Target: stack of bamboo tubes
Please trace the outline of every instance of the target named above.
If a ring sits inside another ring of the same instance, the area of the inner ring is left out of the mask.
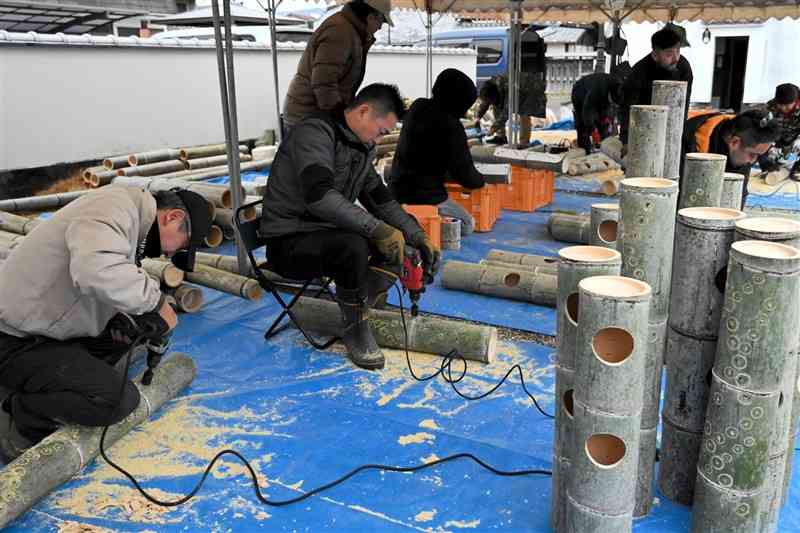
[[[143,152],[117,156],[104,159],[101,166],[90,167],[84,170],[82,176],[84,182],[91,187],[97,187],[109,184],[116,176],[148,176],[164,178],[179,178],[189,181],[201,181],[229,174],[230,170],[228,165],[225,144],[208,145],[179,148],[166,148]],[[254,160],[246,145],[239,145],[241,171],[258,170],[270,167],[274,156],[259,160]]]

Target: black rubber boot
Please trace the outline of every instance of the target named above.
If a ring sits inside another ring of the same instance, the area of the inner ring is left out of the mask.
[[[343,327],[342,340],[347,348],[351,361],[358,366],[370,370],[381,369],[386,365],[383,353],[377,344],[369,328],[367,321],[368,308],[366,298],[366,289],[357,289],[353,290],[337,287],[336,296],[343,318]]]
[[[394,265],[382,264],[370,265],[367,281],[367,303],[370,308],[383,309],[386,303],[388,292],[399,278],[400,274],[400,267]]]
[[[35,443],[20,434],[14,423],[10,413],[10,407],[4,399],[0,398],[0,464],[7,464],[15,459]]]

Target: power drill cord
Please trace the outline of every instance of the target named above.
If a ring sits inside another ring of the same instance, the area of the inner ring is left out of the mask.
[[[339,478],[296,497],[284,500],[272,500],[265,497],[262,493],[255,470],[245,457],[234,449],[225,449],[217,453],[208,465],[194,488],[183,497],[171,501],[161,500],[148,493],[132,475],[107,456],[105,449],[105,439],[110,423],[102,431],[99,446],[100,455],[109,465],[127,478],[144,498],[156,505],[164,507],[175,507],[186,503],[198,494],[216,463],[224,456],[229,455],[238,459],[247,470],[251,478],[256,497],[262,504],[273,507],[282,507],[300,502],[343,483],[362,471],[375,470],[404,473],[412,473],[461,459],[469,459],[497,476],[514,477],[533,475],[552,475],[551,470],[535,469],[508,471],[497,469],[470,453],[458,453],[420,465],[403,467],[399,466],[376,464],[367,464],[357,467]],[[514,370],[518,370],[522,386],[540,413],[549,418],[554,416],[543,411],[535,398],[526,388],[521,369],[518,364],[511,368],[500,382],[488,391],[476,397],[469,397],[460,392],[455,385],[466,376],[466,360],[454,349],[444,357],[441,369],[430,376],[420,378],[412,370],[408,348],[408,333],[404,314],[402,293],[397,285],[400,300],[401,314],[405,337],[405,348],[408,367],[414,379],[422,382],[430,380],[439,375],[452,386],[453,390],[464,399],[472,401],[484,398],[499,388]],[[136,338],[127,352],[119,398],[121,400],[128,378],[131,356],[136,347],[145,340],[145,336],[141,335]],[[459,358],[464,365],[461,375],[454,379],[452,373],[452,362]]]

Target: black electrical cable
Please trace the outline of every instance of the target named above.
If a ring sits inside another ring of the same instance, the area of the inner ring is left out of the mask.
[[[280,507],[298,503],[344,482],[363,471],[376,470],[404,473],[411,473],[460,459],[469,459],[496,475],[506,477],[515,477],[531,475],[553,476],[551,470],[535,469],[508,471],[497,469],[470,453],[458,453],[420,465],[403,467],[378,464],[368,464],[357,467],[339,478],[294,498],[283,500],[269,500],[262,494],[256,473],[249,461],[234,449],[225,449],[217,453],[208,465],[193,489],[183,497],[170,501],[161,500],[149,494],[131,474],[108,457],[105,450],[105,440],[110,424],[104,427],[101,436],[99,446],[100,455],[109,465],[127,478],[144,498],[156,505],[163,507],[175,507],[186,503],[198,494],[217,461],[226,455],[234,456],[242,463],[249,473],[257,499],[263,504],[273,507]],[[452,386],[459,395],[468,400],[475,400],[485,397],[495,391],[515,369],[519,371],[523,389],[531,398],[541,413],[552,418],[540,408],[535,398],[527,391],[519,364],[512,367],[503,379],[489,391],[477,397],[467,397],[455,388],[455,384],[462,380],[466,374],[466,361],[454,350],[446,357],[441,369],[431,376],[420,378],[415,375],[411,367],[405,318],[402,311],[402,293],[400,293],[402,323],[404,328],[406,353],[409,370],[416,381],[427,381],[441,374]],[[119,398],[121,399],[128,379],[131,356],[136,347],[145,339],[140,335],[132,344],[127,352]],[[451,362],[459,357],[464,362],[464,369],[458,379],[452,380]],[[445,368],[448,374],[444,376]]]
[[[520,365],[516,364],[510,368],[502,379],[489,390],[477,396],[468,396],[457,389],[456,384],[462,381],[467,376],[467,360],[454,348],[447,354],[443,356],[440,369],[428,376],[420,377],[413,370],[408,349],[408,333],[403,303],[403,295],[399,285],[395,285],[399,299],[401,320],[404,332],[404,342],[407,365],[411,375],[416,381],[425,382],[440,376],[445,382],[450,384],[453,390],[461,397],[466,400],[473,401],[482,399],[492,394],[501,387],[513,372],[517,370],[520,380],[520,385],[531,400],[536,408],[543,416],[553,419],[554,415],[548,413],[542,409],[535,396],[531,394],[527,388]],[[463,366],[458,377],[453,378],[453,363],[457,359]]]

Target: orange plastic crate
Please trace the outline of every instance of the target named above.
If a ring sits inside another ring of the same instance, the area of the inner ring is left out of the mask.
[[[536,170],[512,165],[511,184],[501,186],[504,190],[502,208],[510,210],[528,212],[532,212],[539,208],[552,202],[554,197],[555,172],[547,170]]]
[[[425,205],[403,205],[403,208],[417,220],[434,246],[441,249],[441,219],[437,206]]]
[[[473,190],[467,189],[457,184],[447,183],[446,187],[448,191],[449,198],[457,202],[469,212],[475,220],[475,231],[480,232],[487,232],[491,230],[498,217],[501,208],[498,194],[496,186],[488,185],[482,188]]]

